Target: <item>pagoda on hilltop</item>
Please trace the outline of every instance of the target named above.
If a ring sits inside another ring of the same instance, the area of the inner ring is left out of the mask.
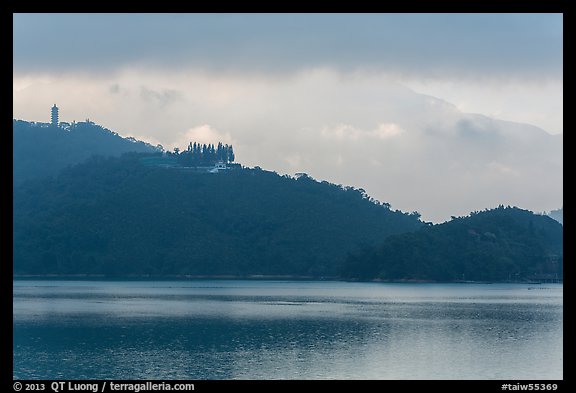
[[[51,125],[55,127],[58,127],[59,125],[59,108],[58,108],[55,103],[54,105],[51,109]]]

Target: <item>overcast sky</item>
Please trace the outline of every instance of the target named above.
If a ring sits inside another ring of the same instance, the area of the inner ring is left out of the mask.
[[[510,204],[536,211],[546,211],[562,207],[563,175],[562,139],[563,127],[563,18],[561,14],[232,14],[14,14],[13,84],[14,118],[49,122],[50,106],[58,104],[62,121],[90,119],[124,136],[132,136],[168,148],[185,148],[189,141],[233,143],[239,163],[289,174],[305,171],[316,179],[363,188],[374,198],[391,203],[393,209],[420,212],[425,220],[438,222],[476,210]]]

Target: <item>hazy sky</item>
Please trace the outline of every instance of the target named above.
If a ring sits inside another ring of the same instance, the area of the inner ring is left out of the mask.
[[[239,163],[290,174],[306,172],[317,179],[364,188],[374,198],[391,203],[394,210],[419,211],[424,219],[437,222],[502,203],[538,211],[562,207],[563,175],[562,139],[563,127],[563,16],[558,14],[200,14],[14,14],[13,84],[14,118],[49,122],[50,106],[58,104],[62,121],[90,119],[125,136],[131,136],[169,148],[185,148],[189,141],[233,143]]]

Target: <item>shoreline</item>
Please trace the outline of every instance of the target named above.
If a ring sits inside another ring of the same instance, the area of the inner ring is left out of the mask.
[[[511,281],[507,280],[499,281],[479,281],[463,280],[441,281],[414,279],[386,280],[377,278],[370,280],[347,279],[336,277],[319,277],[296,275],[161,275],[130,275],[113,277],[102,274],[70,274],[66,275],[58,274],[40,274],[36,275],[28,274],[26,275],[13,275],[13,281],[24,280],[59,280],[66,281],[70,280],[89,281],[180,281],[203,280],[230,280],[275,281],[321,281],[370,283],[421,284],[563,284],[563,279],[547,281],[528,280],[518,281]]]

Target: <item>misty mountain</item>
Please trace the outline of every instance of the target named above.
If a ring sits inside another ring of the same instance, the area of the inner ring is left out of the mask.
[[[560,223],[563,224],[563,206],[562,208],[555,210],[550,211],[547,215],[549,216]]]
[[[94,155],[117,156],[126,152],[150,152],[155,151],[155,147],[147,143],[130,138],[123,138],[116,133],[89,121],[76,123],[59,127],[54,127],[47,124],[13,120],[13,168],[14,184],[17,185],[26,180],[56,175],[60,170],[70,165],[77,164]]]
[[[373,201],[363,190],[316,181],[306,175],[294,178],[258,169],[238,168],[219,173],[202,173],[184,168],[168,168],[148,164],[153,154],[126,154],[119,158],[94,157],[81,164],[64,169],[57,177],[27,182],[14,190],[14,274],[39,274],[172,275],[297,275],[318,277],[338,275],[347,253],[371,246],[391,235],[415,230],[423,226],[418,214],[408,214],[390,210],[389,205]]]
[[[548,278],[561,278],[563,271],[563,227],[549,216],[535,214],[526,210],[502,206],[496,209],[473,213],[466,217],[454,218],[446,223],[425,227],[415,232],[388,237],[380,246],[366,249],[362,252],[348,258],[344,272],[344,277],[360,279],[406,280],[434,280],[443,281],[466,280],[488,281],[525,280]]]
[[[131,138],[126,138],[88,121],[59,128],[14,120],[14,273],[19,274],[100,274],[111,276],[140,275],[279,275],[396,280],[503,280],[562,275],[562,230],[552,219],[515,208],[485,211],[437,225],[424,225],[418,215],[392,211],[389,204],[375,201],[362,189],[316,181],[307,175],[294,178],[258,169],[240,168],[216,174],[200,173],[181,167],[166,168],[156,164],[173,156],[161,158],[160,153],[121,154],[127,152],[153,152],[157,148]],[[431,122],[424,134],[430,134],[429,150],[420,152],[430,163],[465,155],[473,159],[476,149],[490,145],[492,154],[512,161],[493,161],[489,169],[516,178],[522,174],[513,169],[514,160],[523,160],[508,152],[526,150],[526,156],[544,148],[553,153],[562,144],[561,136],[551,136],[536,127],[498,121],[479,115],[469,115],[444,128],[434,128]],[[369,133],[351,128],[325,130],[325,136],[348,141],[365,137],[388,140],[406,132],[390,126]],[[461,141],[451,154],[438,155],[444,142],[448,147],[455,141]],[[432,197],[438,188],[425,183],[416,185]],[[464,184],[482,181],[482,175],[459,179]],[[551,173],[562,160],[560,156],[548,160]],[[451,112],[450,104],[432,100],[435,106]],[[553,218],[562,220],[563,208],[549,213]],[[410,177],[401,178],[402,187],[412,187]],[[320,160],[310,167],[316,170],[323,164]],[[389,183],[386,187],[391,193],[398,188]],[[469,176],[479,168],[470,166]],[[383,175],[396,169],[388,166]],[[431,167],[422,166],[426,173]]]
[[[421,94],[400,85],[384,81],[368,86],[343,85],[329,75],[318,76],[319,80],[303,81],[298,86],[304,92],[299,100],[291,100],[280,122],[272,118],[277,112],[268,115],[254,114],[246,126],[236,120],[218,126],[223,130],[233,129],[235,140],[241,141],[244,134],[248,134],[250,143],[242,143],[242,161],[248,165],[258,165],[283,173],[307,172],[316,178],[363,187],[375,198],[386,200],[396,208],[406,211],[418,210],[427,221],[443,222],[453,215],[460,215],[503,203],[542,212],[544,206],[561,206],[563,188],[563,136],[550,134],[539,127],[461,111],[457,106],[438,98]],[[274,138],[270,138],[270,124],[274,124]],[[283,91],[276,93],[281,101]],[[317,146],[323,146],[319,155]],[[334,108],[346,108],[335,112]]]

